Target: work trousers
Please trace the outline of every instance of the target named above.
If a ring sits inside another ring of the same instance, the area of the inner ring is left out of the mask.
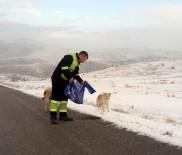
[[[53,79],[52,80],[52,96],[50,104],[50,112],[57,112],[58,110],[58,105],[59,107],[59,112],[67,112],[67,107],[68,99],[64,92],[65,89],[68,84],[68,81],[60,77],[61,78],[57,80]]]

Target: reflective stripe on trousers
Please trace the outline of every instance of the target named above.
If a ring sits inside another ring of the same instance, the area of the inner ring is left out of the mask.
[[[57,112],[58,108],[58,104],[60,106],[59,111],[62,112],[67,112],[67,101],[59,101],[51,100],[50,105],[50,112]]]

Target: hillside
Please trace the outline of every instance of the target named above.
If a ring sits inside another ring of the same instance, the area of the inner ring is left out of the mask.
[[[93,95],[89,94],[87,90],[85,90],[84,101],[83,105],[78,105],[69,101],[68,105],[70,109],[100,117],[104,120],[112,123],[119,128],[125,128],[132,131],[149,136],[163,142],[179,146],[182,146],[182,123],[181,116],[182,106],[181,102],[182,98],[182,59],[172,59],[159,61],[137,63],[114,66],[102,70],[86,73],[82,73],[81,77],[92,85],[96,91]],[[20,90],[24,92],[41,98],[45,88],[51,85],[50,78],[44,80],[33,77],[22,76],[17,80],[15,76],[13,81],[11,76],[5,74],[1,74],[0,79],[1,84]],[[110,112],[103,112],[96,107],[96,99],[98,94],[103,92],[111,92],[112,94],[109,106]]]

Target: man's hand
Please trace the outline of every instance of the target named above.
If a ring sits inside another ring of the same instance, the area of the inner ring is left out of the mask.
[[[73,83],[75,79],[73,77],[69,79],[69,83]]]

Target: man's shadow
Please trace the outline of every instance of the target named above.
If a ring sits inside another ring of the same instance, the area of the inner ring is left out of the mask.
[[[77,120],[100,120],[102,118],[100,117],[99,117],[91,115],[85,115],[87,116],[82,116],[77,118]]]

